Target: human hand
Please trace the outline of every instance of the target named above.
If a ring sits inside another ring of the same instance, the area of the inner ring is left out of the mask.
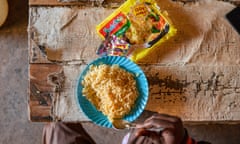
[[[132,133],[129,139],[128,144],[181,144],[183,141],[184,140],[185,132],[181,119],[177,117],[164,114],[156,114],[145,120],[143,124],[139,124],[137,125],[137,129]],[[158,134],[157,132],[149,131],[150,128],[162,128],[164,129],[160,132]]]

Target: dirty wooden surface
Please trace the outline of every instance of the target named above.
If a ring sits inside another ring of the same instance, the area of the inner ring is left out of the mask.
[[[29,0],[29,5],[32,6],[48,6],[52,5],[57,6],[75,5],[86,6],[101,6],[114,7],[119,6],[122,2],[123,4],[124,0]]]
[[[150,95],[146,110],[157,112],[167,113],[180,116],[187,122],[240,122],[240,101],[239,97],[240,93],[239,65],[240,61],[239,54],[240,39],[238,35],[224,17],[225,14],[235,7],[229,3],[213,1],[209,3],[202,1],[189,2],[182,0],[182,2],[171,2],[167,1],[160,4],[163,9],[167,10],[178,31],[177,35],[159,47],[156,53],[152,53],[139,63],[146,74],[150,85]],[[29,27],[29,76],[30,80],[29,89],[29,102],[30,120],[35,121],[54,121],[58,120],[67,121],[89,121],[78,107],[75,100],[75,91],[76,81],[79,75],[86,65],[98,56],[94,52],[102,40],[96,35],[95,26],[99,23],[114,10],[101,7],[94,1],[84,4],[88,5],[93,2],[92,7],[81,7],[77,6],[73,3],[61,3],[53,0],[49,1],[41,0],[30,0]],[[110,1],[104,1],[100,4],[111,5]],[[58,5],[51,8],[47,5]],[[211,14],[207,9],[211,9]],[[83,3],[77,2],[78,5]]]
[[[50,114],[52,113],[52,109],[53,99],[57,94],[56,86],[51,83],[47,82],[50,80],[51,76],[50,74],[57,73],[62,70],[61,66],[57,65],[39,64],[31,64],[29,69],[30,73],[29,72],[30,78],[30,82],[29,86],[30,92],[29,101],[30,115],[30,119],[33,121],[51,121],[54,119],[53,118]],[[57,78],[58,77],[53,78],[56,80]]]
[[[99,6],[112,7],[116,7],[120,5],[126,0],[29,0],[29,5],[32,6],[71,6],[76,5],[87,6]],[[192,3],[200,1],[201,0],[173,0],[171,1],[180,2],[184,4],[191,3]],[[231,3],[237,6],[240,6],[240,1],[238,0],[220,0],[218,1],[223,1]]]
[[[75,5],[80,5],[85,6],[83,5],[94,6],[107,6],[113,7],[118,6],[126,0],[29,0],[29,5],[32,6],[51,6],[49,5],[58,6]],[[171,0],[177,2],[181,2],[185,4],[188,3],[197,2],[201,0]],[[240,5],[240,1],[238,0],[218,0],[221,1],[225,1],[239,6]]]

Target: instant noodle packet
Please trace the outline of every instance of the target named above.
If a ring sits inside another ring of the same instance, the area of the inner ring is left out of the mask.
[[[127,56],[129,51],[130,45],[130,44],[123,39],[123,38],[115,36],[116,35],[108,35],[106,38],[99,47],[97,51],[97,54],[100,56],[109,56],[107,55],[116,56]]]
[[[103,40],[106,40],[102,43],[107,43],[111,45],[110,47],[104,47],[106,48],[100,46],[97,53],[100,55],[104,54],[109,55],[109,52],[107,52],[107,49],[115,52],[117,51],[113,45],[116,43],[110,43],[109,38],[113,35],[120,39],[127,42],[127,43],[124,42],[120,49],[118,46],[118,50],[124,50],[124,52],[112,53],[112,55],[129,56],[131,53],[131,59],[136,62],[143,58],[157,47],[163,42],[171,36],[172,36],[176,33],[176,29],[173,27],[165,13],[162,13],[155,0],[128,0],[118,8],[109,16],[96,27],[97,32]]]

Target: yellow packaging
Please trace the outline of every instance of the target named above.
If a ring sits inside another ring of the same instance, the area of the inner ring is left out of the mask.
[[[129,50],[131,53],[131,59],[136,62],[142,59],[149,53],[152,51],[168,38],[176,33],[176,29],[172,26],[169,20],[166,15],[161,12],[155,0],[128,0],[118,8],[115,11],[96,27],[96,29],[101,38],[104,39],[109,35],[116,35],[117,37],[121,37],[131,44],[131,48]]]

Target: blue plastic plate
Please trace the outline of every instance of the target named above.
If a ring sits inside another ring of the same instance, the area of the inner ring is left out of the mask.
[[[90,102],[82,95],[82,91],[83,87],[81,83],[81,82],[89,69],[90,65],[99,65],[104,64],[111,65],[116,64],[120,66],[120,67],[133,74],[134,74],[137,85],[137,87],[139,94],[138,98],[137,98],[134,106],[130,113],[123,118],[123,119],[131,122],[138,118],[143,111],[147,103],[149,91],[148,87],[148,83],[144,73],[143,72],[139,66],[130,60],[124,57],[116,56],[105,56],[107,57],[102,57],[95,60],[89,64],[87,66],[81,74],[77,82],[76,94],[77,102],[80,108],[86,116],[96,124],[100,126],[111,128],[112,128],[112,123],[108,120],[107,116],[103,115],[103,113],[97,110],[94,105]]]

